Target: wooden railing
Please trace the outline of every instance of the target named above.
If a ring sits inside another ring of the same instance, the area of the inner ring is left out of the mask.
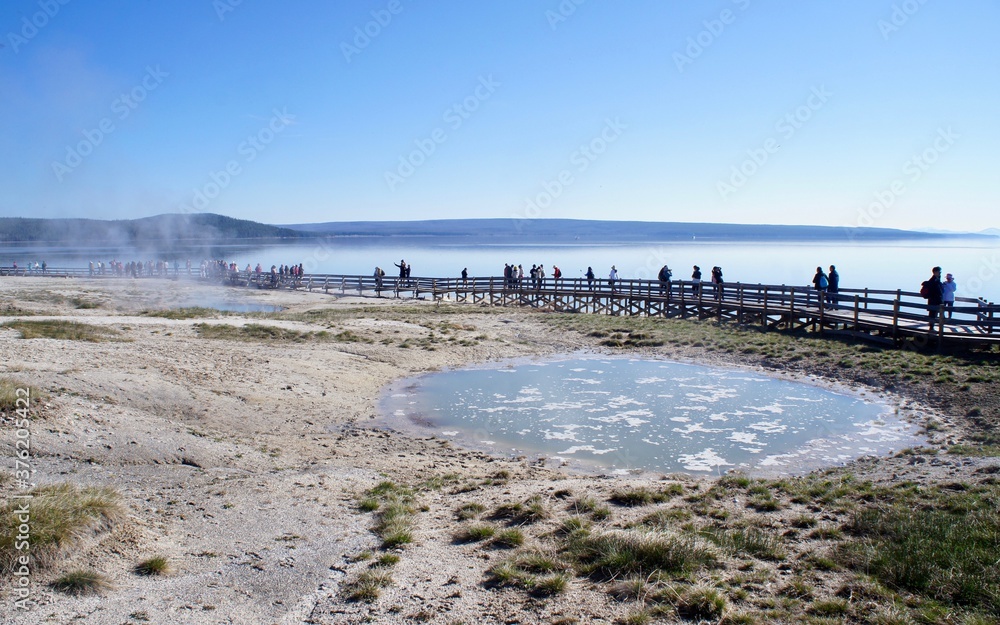
[[[621,279],[612,284],[606,279],[571,278],[509,281],[499,277],[444,278],[387,276],[383,277],[337,274],[308,274],[298,277],[241,271],[215,271],[203,278],[200,269],[169,268],[160,275],[143,275],[138,277],[152,279],[202,279],[240,286],[262,288],[297,288],[344,294],[401,297],[432,297],[521,296],[541,302],[553,298],[631,302],[642,300],[662,306],[667,316],[707,315],[726,311],[758,315],[762,321],[788,315],[809,320],[819,328],[840,325],[860,331],[887,330],[892,336],[920,332],[926,334],[929,327],[929,307],[919,293],[900,290],[858,289],[844,288],[835,293],[823,293],[807,286],[673,281],[666,284],[653,280]],[[938,335],[1000,338],[1000,306],[979,298],[957,297],[953,307],[941,311],[933,324]],[[111,278],[122,276],[106,272],[102,274],[83,268],[47,268],[45,272],[23,268],[0,267],[0,275]]]

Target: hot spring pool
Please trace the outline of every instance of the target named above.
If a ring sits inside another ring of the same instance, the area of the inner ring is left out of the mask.
[[[880,455],[925,442],[915,434],[918,427],[900,420],[887,405],[805,383],[780,380],[753,373],[664,361],[608,357],[514,362],[430,374],[392,384],[382,400],[382,410],[393,426],[456,440],[458,444],[503,454],[538,456],[601,472],[723,472],[734,468],[750,472],[798,473],[824,466],[838,465],[863,455]]]

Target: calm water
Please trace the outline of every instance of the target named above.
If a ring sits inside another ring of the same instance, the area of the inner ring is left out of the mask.
[[[581,277],[590,265],[599,277],[606,277],[613,263],[622,278],[653,278],[663,264],[671,265],[676,279],[690,278],[692,264],[701,266],[706,277],[712,265],[722,266],[726,281],[735,282],[798,285],[809,285],[817,266],[837,265],[843,287],[918,291],[920,283],[928,277],[932,266],[939,265],[956,276],[959,296],[978,297],[1000,303],[1000,242],[953,239],[856,244],[844,242],[737,242],[643,243],[627,245],[455,245],[441,239],[408,240],[407,244],[387,245],[383,242],[349,239],[323,243],[193,248],[176,252],[177,259],[191,258],[196,265],[203,258],[224,258],[241,266],[261,264],[267,269],[273,264],[303,264],[307,272],[360,275],[370,275],[376,265],[395,275],[393,264],[404,258],[413,268],[413,276],[457,277],[466,266],[471,276],[500,276],[505,263],[521,263],[527,272],[532,264],[544,264],[550,276],[552,265],[558,265],[566,278]],[[1,251],[0,264],[8,265],[16,259],[21,266],[44,258],[50,266],[85,267],[90,260],[158,258],[155,252],[106,249],[96,252],[14,248]]]
[[[887,406],[805,384],[778,380],[751,373],[669,362],[620,358],[576,358],[569,360],[519,362],[431,374],[392,385],[383,401],[383,411],[396,426],[452,439],[464,445],[510,455],[545,456],[587,469],[608,472],[636,471],[716,473],[732,469],[773,473],[797,473],[818,467],[836,465],[864,455],[880,455],[924,442],[915,435],[916,427],[899,420]]]

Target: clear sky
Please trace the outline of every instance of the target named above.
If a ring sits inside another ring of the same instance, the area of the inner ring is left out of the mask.
[[[479,217],[560,218],[810,224],[975,230],[998,226],[997,148],[1000,144],[1000,4],[995,0],[844,0],[820,2],[634,0],[417,1],[223,0],[3,0],[0,14],[0,216],[131,218],[170,212],[205,211],[270,223]]]

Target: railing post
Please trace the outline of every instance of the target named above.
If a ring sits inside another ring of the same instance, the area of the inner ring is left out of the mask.
[[[993,333],[994,308],[993,301],[988,304],[989,307],[988,312],[988,321],[989,325],[987,327],[987,334],[990,335]]]
[[[945,317],[943,304],[939,305],[937,313],[938,321],[938,350],[941,347],[943,340]]]
[[[859,312],[860,298],[858,294],[855,294],[854,299],[854,327],[856,332],[859,331]]]
[[[898,298],[893,301],[893,312],[892,335],[895,342],[898,336],[898,327],[900,308],[900,301]]]
[[[790,288],[790,313],[795,313],[795,288],[794,286]]]
[[[765,285],[763,288],[763,305],[762,324],[763,328],[767,326],[768,314],[768,287]]]
[[[864,309],[867,310],[868,308],[868,300],[869,296],[868,289],[869,288],[865,287],[864,292],[864,299],[865,297],[864,305]]]

